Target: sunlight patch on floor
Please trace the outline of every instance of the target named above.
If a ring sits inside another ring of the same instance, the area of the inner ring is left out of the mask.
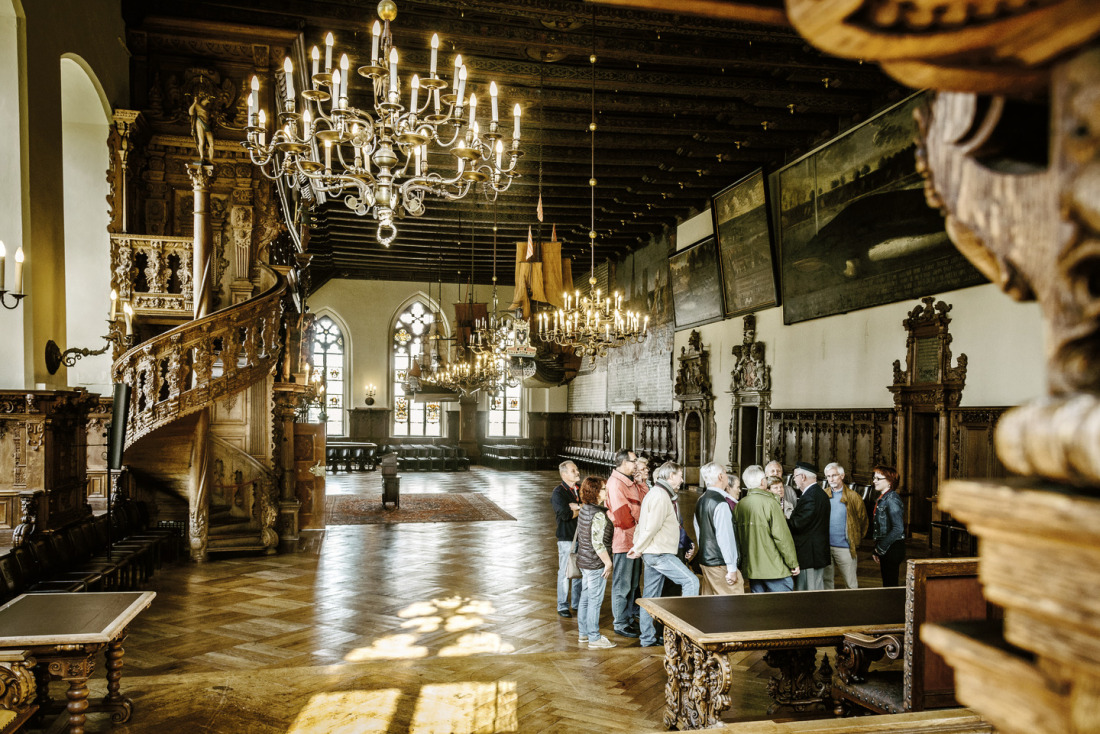
[[[382,637],[374,641],[370,647],[354,649],[347,654],[344,659],[349,662],[361,662],[373,660],[396,659],[414,659],[428,657],[428,647],[415,645],[418,636],[414,634],[396,634]]]
[[[482,654],[497,654],[514,652],[514,647],[509,643],[504,642],[498,634],[485,632],[477,632],[462,635],[454,644],[440,649],[438,653],[438,657],[455,657]]]
[[[495,682],[462,682],[458,683],[425,685],[421,689],[409,731],[416,734],[477,734],[493,732],[514,732],[518,730],[517,702],[517,687],[515,681],[499,681]]]
[[[360,690],[322,693],[313,695],[288,729],[288,734],[352,734],[370,732],[387,732],[396,711],[401,691],[397,689],[369,690]]]

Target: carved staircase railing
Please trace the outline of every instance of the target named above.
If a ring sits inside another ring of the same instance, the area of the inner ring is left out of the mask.
[[[120,234],[113,234],[111,238],[112,266],[112,287],[116,289],[121,300],[130,302],[137,315],[162,315],[189,316],[193,310],[193,279],[192,275],[193,237]]]
[[[278,513],[277,480],[275,472],[244,450],[216,435],[210,434],[213,475],[209,493],[210,505],[208,551],[243,549],[240,541],[231,537],[243,533],[254,537],[258,534],[260,547],[272,549],[278,544],[278,536],[274,529]]]
[[[286,278],[261,264],[264,279],[274,283],[262,294],[237,305],[176,327],[127,351],[114,364],[114,377],[132,387],[127,423],[126,447],[158,428],[211,405],[215,400],[235,394],[266,376],[276,364],[280,346],[278,335],[283,296],[287,287]]]

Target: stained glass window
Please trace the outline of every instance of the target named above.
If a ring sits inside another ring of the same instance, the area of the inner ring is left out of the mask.
[[[521,437],[522,433],[521,423],[522,419],[522,386],[518,385],[514,387],[505,387],[501,393],[490,397],[488,435],[492,437]]]
[[[399,315],[393,328],[393,338],[391,343],[393,351],[394,397],[395,395],[392,435],[397,436],[442,436],[442,409],[440,403],[427,403],[414,401],[411,395],[406,394],[405,383],[413,361],[419,358],[427,344],[427,338],[435,316],[431,309],[420,301],[415,301]]]
[[[313,422],[325,422],[328,436],[344,436],[344,411],[345,391],[344,338],[337,324],[329,316],[322,316],[315,322],[315,333],[313,345],[313,370],[323,376],[324,393],[323,405],[313,405],[308,412],[308,421]]]

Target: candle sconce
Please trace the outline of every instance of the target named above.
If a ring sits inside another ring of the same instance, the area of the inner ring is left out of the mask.
[[[0,289],[0,302],[6,309],[13,310],[19,305],[22,299],[26,297],[25,293],[10,292],[1,288]],[[10,306],[7,301],[7,297],[9,293],[14,299],[13,303]]]
[[[124,334],[120,324],[116,321],[108,321],[109,327],[109,333],[102,337],[108,342],[102,348],[95,350],[88,348],[71,348],[64,351],[52,340],[48,341],[45,350],[45,360],[47,369],[50,375],[56,374],[62,364],[68,367],[73,367],[79,359],[89,356],[96,356],[104,354],[113,347],[117,347],[121,352],[129,349],[133,343],[133,335],[128,333]]]
[[[372,384],[367,384],[365,391],[366,397],[365,402],[367,406],[372,406],[375,402],[375,397],[377,393],[377,387]]]
[[[6,250],[4,243],[0,240],[0,302],[7,310],[14,310],[27,295],[23,291],[23,275],[24,255],[22,247],[17,248],[15,255],[15,264],[14,287],[10,291],[5,288],[5,270]],[[14,301],[9,305],[7,298],[10,293]]]

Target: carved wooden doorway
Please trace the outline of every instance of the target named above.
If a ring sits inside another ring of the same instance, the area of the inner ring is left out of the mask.
[[[764,460],[764,414],[770,406],[770,387],[771,383],[770,366],[765,363],[765,343],[756,341],[756,317],[751,314],[744,317],[744,335],[742,345],[732,347],[734,366],[731,372],[731,405],[729,470],[733,476],[740,476],[744,468],[753,464],[762,464]]]
[[[700,465],[712,460],[715,432],[713,402],[714,398],[711,388],[709,350],[703,348],[699,331],[691,331],[687,346],[682,347],[674,388],[674,399],[680,403],[678,434],[679,438],[678,444],[684,449],[680,460],[684,468],[685,486],[698,486]]]
[[[910,532],[930,533],[934,507],[940,484],[946,478],[949,450],[948,444],[950,411],[958,408],[966,378],[967,358],[965,354],[959,355],[956,366],[952,368],[951,337],[948,329],[951,306],[927,296],[922,304],[913,309],[903,323],[908,333],[906,344],[906,368],[902,370],[900,360],[894,362],[894,380],[889,389],[894,394],[895,408],[898,415],[897,456],[901,488],[907,504],[907,519]]]

